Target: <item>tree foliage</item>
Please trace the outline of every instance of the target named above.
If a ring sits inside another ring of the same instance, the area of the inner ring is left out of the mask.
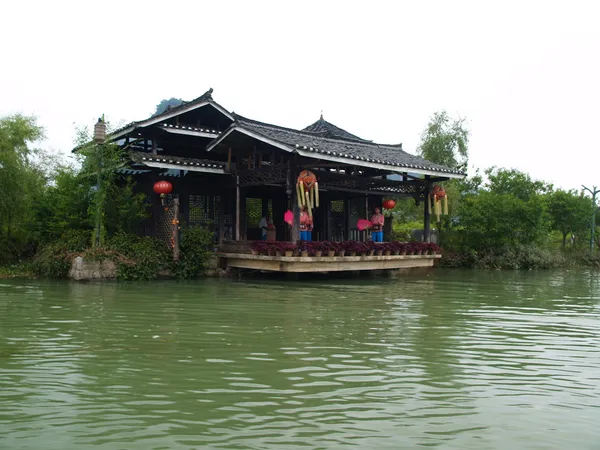
[[[427,126],[421,136],[421,141],[418,151],[419,155],[428,160],[449,167],[460,170],[466,170],[468,162],[468,145],[470,133],[466,126],[466,119],[462,118],[454,119],[450,117],[446,111],[435,112],[431,118]]]
[[[587,220],[593,205],[589,198],[581,196],[575,191],[565,191],[559,189],[549,194],[548,199],[548,208],[552,223],[552,229],[558,231],[562,234],[562,247],[565,248],[567,237],[569,233],[578,234],[584,231],[588,227]]]

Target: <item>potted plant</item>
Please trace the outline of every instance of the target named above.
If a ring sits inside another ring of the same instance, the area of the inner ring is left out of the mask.
[[[264,241],[254,241],[250,244],[250,248],[253,255],[268,254],[268,243]]]
[[[309,251],[308,244],[310,244],[306,241],[298,241],[297,245],[297,249],[300,257],[308,257],[309,255]]]
[[[345,252],[347,256],[356,256],[358,251],[360,250],[360,243],[356,241],[348,241],[346,242],[345,243]]]
[[[322,256],[323,250],[323,244],[324,243],[316,241],[318,242],[309,242],[309,247],[311,256],[320,257]]]
[[[384,243],[383,245],[382,243],[383,250],[383,254],[386,256],[390,256],[392,252],[392,244],[390,243]]]
[[[296,248],[296,244],[292,242],[282,242],[280,246],[280,248],[285,257],[289,257],[293,256],[293,253]]]
[[[369,248],[367,244],[363,242],[357,242],[357,254],[361,256],[365,256],[369,251]]]
[[[343,242],[338,242],[340,243],[335,243],[336,252],[337,256],[343,257],[344,256],[346,251],[345,246]]]
[[[323,242],[322,243],[322,251],[329,257],[334,257],[336,252],[336,248],[333,242],[325,241]]]
[[[434,243],[428,243],[427,246],[427,254],[432,255],[438,254],[440,251],[440,246]]]
[[[376,243],[375,243],[371,241],[367,241],[369,242],[365,243],[366,251],[366,255],[369,256],[374,256],[376,249]]]

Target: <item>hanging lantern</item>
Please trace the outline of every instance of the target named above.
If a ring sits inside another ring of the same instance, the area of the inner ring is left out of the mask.
[[[172,192],[173,187],[171,183],[167,181],[159,181],[154,184],[153,189],[156,194],[160,194],[162,198],[163,197],[168,194]]]
[[[296,188],[297,192],[298,206],[301,207],[306,206],[309,214],[312,218],[312,208],[319,207],[319,194],[317,178],[313,172],[304,169],[297,178]]]
[[[383,208],[386,209],[390,210],[394,208],[396,204],[394,200],[388,199],[389,200],[384,200],[382,204]]]
[[[162,180],[164,181],[159,181],[154,184],[153,189],[155,193],[160,194],[161,199],[161,203],[164,207],[164,199],[166,195],[171,193],[173,188],[172,184],[170,182],[166,181]],[[165,211],[169,210],[165,207]]]
[[[432,189],[429,197],[427,206],[431,215],[432,212],[436,215],[438,223],[440,220],[440,215],[448,215],[448,198],[445,191],[443,187],[438,185],[434,185]]]

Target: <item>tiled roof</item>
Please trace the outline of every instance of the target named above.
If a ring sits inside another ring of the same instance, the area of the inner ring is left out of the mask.
[[[188,109],[188,108],[197,104],[207,103],[207,102],[230,114],[227,110],[213,100],[212,95],[213,90],[211,87],[209,90],[199,97],[188,102],[184,102],[180,105],[166,109],[165,111],[160,114],[156,115],[144,120],[131,122],[118,129],[111,132],[110,135],[115,135],[129,128],[135,128],[146,125],[148,123],[158,123],[162,117],[167,116],[171,117],[175,113],[181,110]]]
[[[321,155],[334,156],[340,158],[347,159],[350,164],[352,160],[381,164],[407,170],[414,169],[428,170],[448,174],[462,175],[462,172],[428,161],[418,156],[410,154],[402,150],[402,145],[386,145],[363,141],[353,141],[321,137],[307,131],[300,131],[255,121],[235,115],[236,121],[235,126],[250,131],[298,150],[314,153],[316,159]]]
[[[201,167],[215,169],[225,169],[225,163],[219,161],[190,158],[168,155],[153,155],[152,153],[138,152],[133,151],[129,153],[131,160],[137,163],[144,164],[147,162],[151,162],[177,165],[181,165],[183,170],[186,167]]]
[[[354,141],[369,142],[350,133],[324,120],[322,115],[319,120],[308,126],[302,130],[322,137],[328,138],[348,140]]]
[[[210,128],[203,128],[180,125],[176,125],[165,123],[161,125],[166,128],[177,129],[175,130],[192,131],[207,133],[217,135],[222,133],[223,132]]]

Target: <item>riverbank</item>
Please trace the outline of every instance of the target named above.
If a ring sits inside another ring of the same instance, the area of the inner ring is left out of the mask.
[[[31,263],[20,263],[16,264],[0,266],[0,279],[4,279],[23,278],[33,279],[38,278],[34,271],[32,270]]]
[[[600,254],[590,257],[587,252],[579,251],[564,251],[557,249],[529,246],[508,248],[500,251],[478,251],[474,250],[462,251],[446,251],[439,263],[439,267],[454,268],[523,270],[538,270],[580,267],[600,268]]]

